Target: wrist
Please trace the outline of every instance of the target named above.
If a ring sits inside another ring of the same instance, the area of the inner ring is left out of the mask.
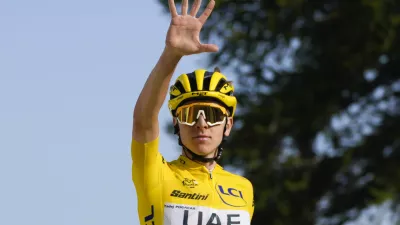
[[[181,59],[182,57],[173,50],[166,47],[163,51],[161,55],[157,64],[156,69],[160,69],[164,71],[173,71]]]
[[[184,56],[178,52],[171,47],[167,46],[166,45],[163,51],[162,55],[172,60],[178,60],[178,61]]]

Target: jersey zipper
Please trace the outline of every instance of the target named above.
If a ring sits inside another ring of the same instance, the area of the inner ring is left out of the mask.
[[[211,194],[212,203],[214,204],[215,200],[215,196],[214,193],[215,195],[214,185],[215,187],[214,183],[215,179],[213,179],[213,175],[212,172],[213,172],[212,170],[208,170],[209,174],[209,183],[212,191]]]

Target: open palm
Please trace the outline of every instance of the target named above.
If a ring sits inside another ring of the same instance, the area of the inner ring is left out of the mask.
[[[169,7],[172,17],[170,26],[167,34],[166,41],[166,45],[179,55],[189,55],[204,52],[214,52],[218,51],[218,47],[213,44],[202,44],[199,37],[201,28],[211,13],[215,5],[215,1],[211,0],[202,14],[199,18],[196,18],[196,14],[197,14],[201,4],[201,0],[195,0],[189,14],[187,14],[188,6],[188,0],[182,0],[182,15],[178,15],[175,5],[174,0],[169,0]]]

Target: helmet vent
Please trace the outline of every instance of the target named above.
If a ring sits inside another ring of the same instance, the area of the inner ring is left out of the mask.
[[[198,91],[197,83],[196,80],[196,76],[194,72],[187,74],[187,78],[188,77],[191,89],[191,91]]]
[[[174,86],[182,93],[185,93],[186,92],[181,82],[179,81],[177,81]]]
[[[203,84],[203,90],[209,90],[210,88],[210,84],[211,78],[213,74],[212,72],[205,72],[205,74]]]

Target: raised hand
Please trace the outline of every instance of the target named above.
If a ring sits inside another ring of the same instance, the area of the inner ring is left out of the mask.
[[[167,34],[166,41],[166,48],[173,51],[176,54],[180,56],[202,53],[203,52],[218,52],[218,47],[213,44],[202,44],[199,37],[203,24],[204,24],[214,8],[215,2],[214,0],[210,0],[206,8],[199,18],[195,18],[198,12],[201,4],[201,0],[195,0],[189,13],[187,13],[188,7],[188,0],[182,0],[182,15],[178,15],[175,5],[174,0],[168,0],[169,6],[170,11],[172,16],[170,26]]]

